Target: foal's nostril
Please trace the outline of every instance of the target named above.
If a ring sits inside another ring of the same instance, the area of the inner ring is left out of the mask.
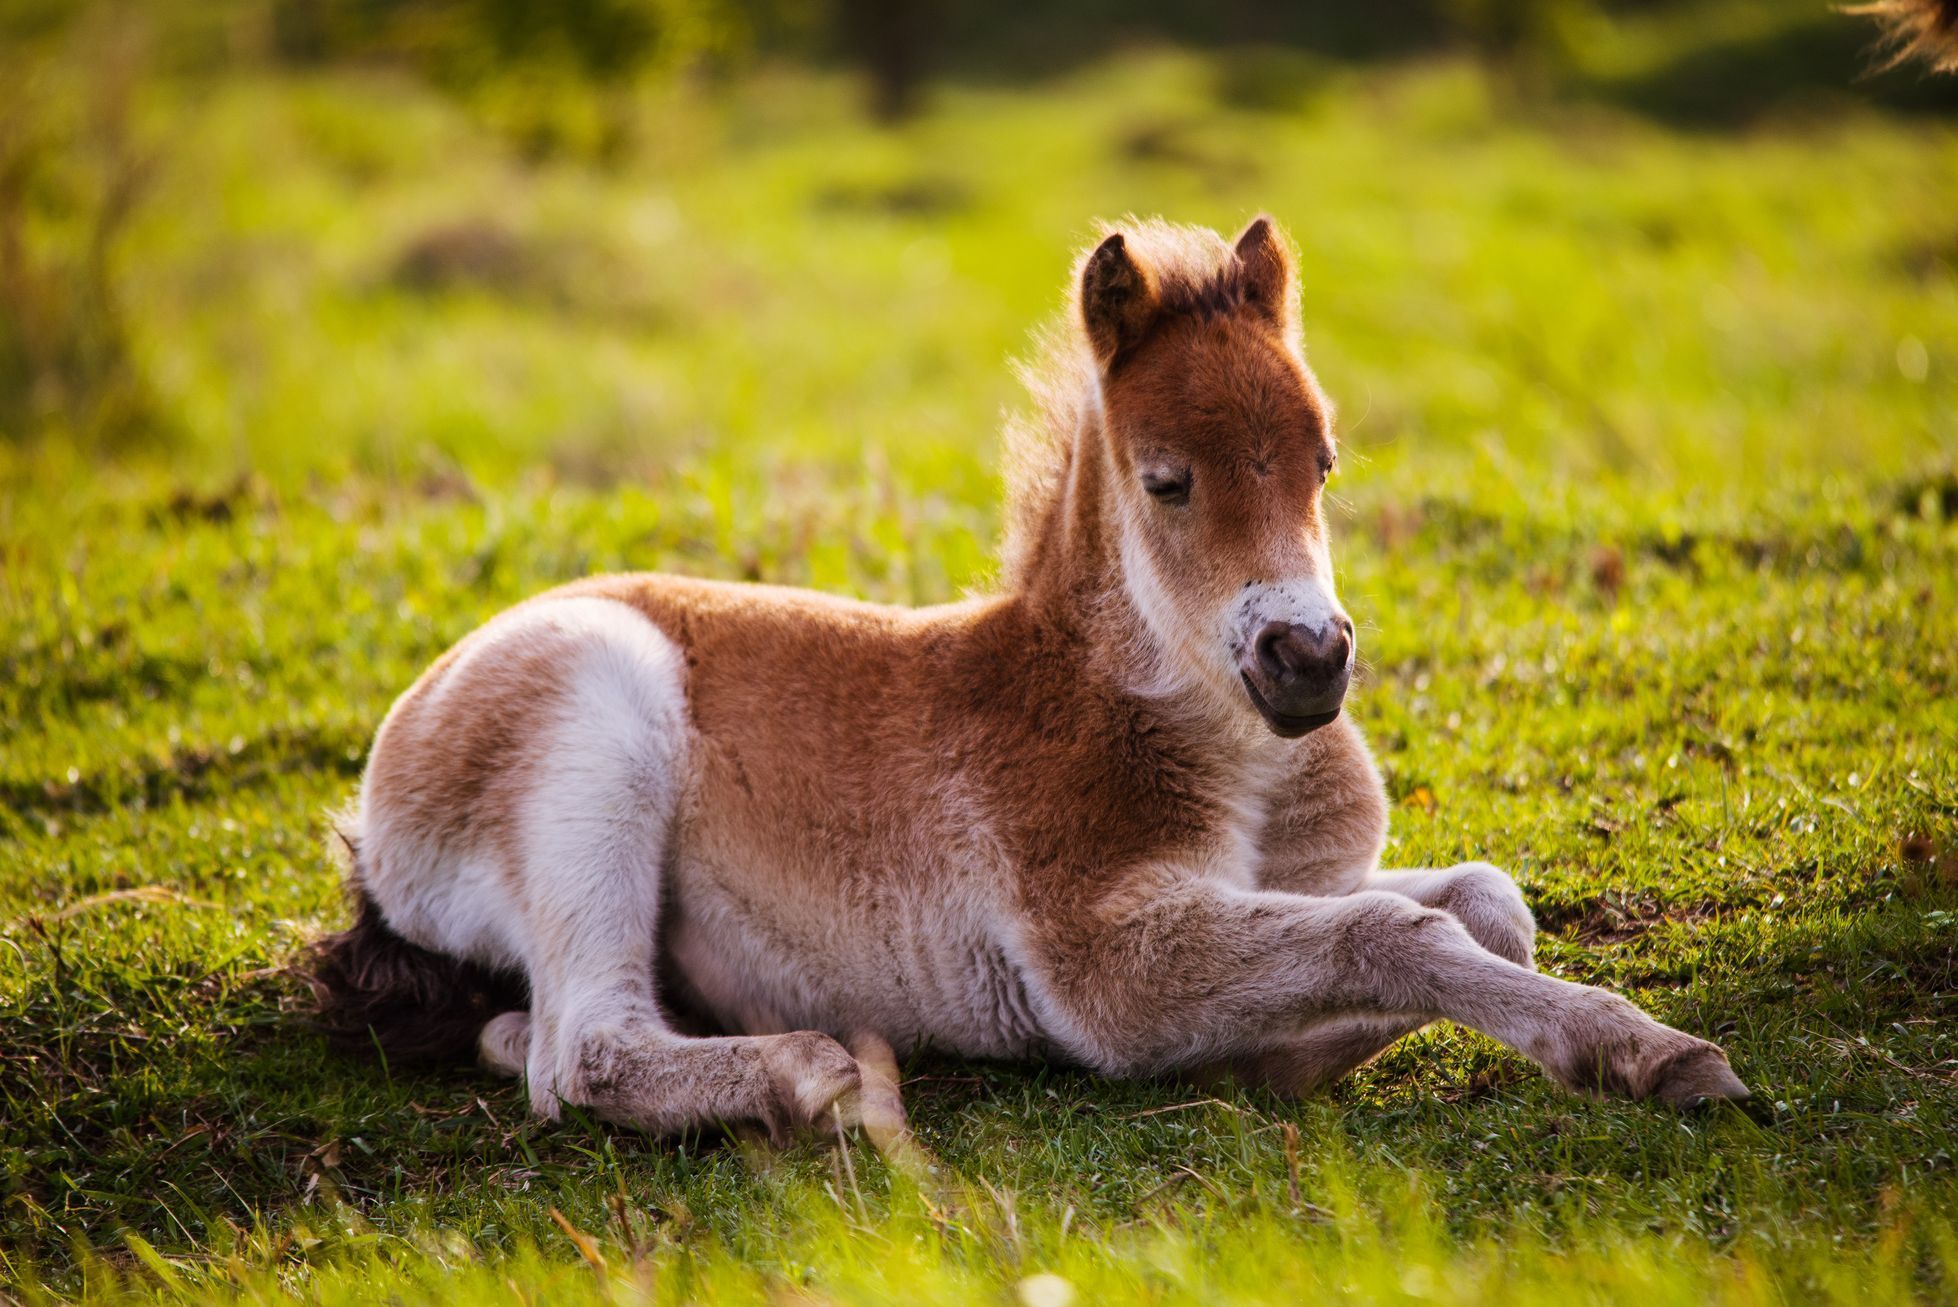
[[[1353,643],[1351,622],[1340,614],[1313,626],[1279,621],[1266,622],[1256,631],[1239,672],[1254,706],[1274,732],[1284,738],[1296,738],[1337,718],[1349,680]]]
[[[1298,674],[1306,665],[1307,653],[1297,633],[1299,629],[1286,623],[1273,621],[1266,624],[1259,632],[1254,642],[1255,655],[1261,669],[1276,682],[1282,682]]]
[[[1309,676],[1320,678],[1336,674],[1345,668],[1353,647],[1351,622],[1343,617],[1317,630],[1276,620],[1265,624],[1254,639],[1254,654],[1260,669],[1276,686],[1289,686]]]

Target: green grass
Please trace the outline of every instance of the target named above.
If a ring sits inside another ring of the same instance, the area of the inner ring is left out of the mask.
[[[1036,1301],[1048,1271],[1076,1285],[1076,1301],[1855,1302],[1958,1298],[1958,230],[1952,127],[1844,103],[1727,133],[1673,129],[1590,100],[1519,106],[1458,61],[1365,69],[1303,64],[1286,94],[1232,95],[1243,57],[1134,53],[1028,88],[951,87],[905,128],[867,128],[841,81],[779,68],[711,93],[647,93],[633,149],[610,165],[520,159],[482,119],[407,81],[353,71],[144,81],[135,121],[160,166],[115,267],[154,428],[111,449],[15,432],[0,447],[0,1295],[328,1300]],[[1301,244],[1311,357],[1343,411],[1335,554],[1369,667],[1355,699],[1396,799],[1393,864],[1488,858],[1515,871],[1543,924],[1542,961],[1559,975],[1623,988],[1668,1022],[1721,1039],[1759,1102],[1699,1119],[1563,1097],[1514,1054],[1448,1027],[1412,1038],[1326,1097],[1308,1102],[919,1058],[907,1093],[918,1129],[949,1170],[938,1192],[908,1191],[863,1146],[762,1159],[700,1141],[666,1145],[586,1122],[527,1124],[518,1090],[475,1074],[392,1073],[327,1055],[275,967],[340,912],[320,814],[346,797],[386,704],[444,646],[518,596],[598,569],[663,568],[931,602],[986,583],[998,517],[997,415],[1016,395],[1005,361],[1057,304],[1065,265],[1092,217],[1135,210],[1228,227],[1266,208]],[[592,1266],[550,1214],[595,1237]],[[1678,24],[1626,38],[1641,60]],[[1770,11],[1739,5],[1720,40]]]

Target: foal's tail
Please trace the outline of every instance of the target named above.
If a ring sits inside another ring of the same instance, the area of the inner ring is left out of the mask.
[[[527,1007],[527,996],[520,978],[426,949],[392,931],[364,885],[359,838],[347,824],[334,830],[348,857],[346,887],[355,918],[350,927],[311,944],[294,967],[311,991],[317,1020],[332,1045],[346,1053],[379,1052],[390,1065],[473,1062],[481,1029],[498,1013]]]

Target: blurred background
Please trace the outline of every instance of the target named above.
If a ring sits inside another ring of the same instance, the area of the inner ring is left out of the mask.
[[[1396,0],[1370,5],[1209,0],[1069,0],[1036,6],[941,0],[165,0],[122,5],[0,0],[0,514],[17,533],[40,507],[132,494],[222,514],[226,494],[324,496],[334,487],[460,499],[553,485],[683,492],[711,520],[752,496],[771,519],[814,496],[913,500],[945,563],[936,592],[980,570],[996,514],[998,417],[1018,396],[1007,362],[1061,303],[1068,260],[1097,219],[1144,212],[1226,228],[1270,210],[1300,245],[1310,352],[1341,410],[1348,471],[1404,497],[1465,482],[1556,498],[1619,486],[1705,514],[1788,488],[1818,494],[1843,473],[1938,492],[1953,448],[1958,289],[1958,79],[1882,67],[1873,27],[1818,0]]]

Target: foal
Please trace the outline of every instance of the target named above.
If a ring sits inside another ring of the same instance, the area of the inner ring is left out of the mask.
[[[1501,1039],[1573,1089],[1686,1104],[1748,1095],[1718,1047],[1657,1023],[1623,998],[1534,971],[1532,916],[1510,878],[1483,862],[1436,870],[1380,871],[1387,804],[1361,732],[1342,713],[1355,633],[1334,595],[1321,493],[1336,458],[1326,403],[1303,361],[1288,246],[1264,217],[1235,240],[1151,222],[1112,232],[1079,263],[1073,319],[1032,379],[1042,415],[1024,427],[1005,582],[999,593],[915,611],[788,589],[642,574],[588,578],[516,606],[461,641],[401,697],[380,729],[347,832],[357,924],[318,947],[312,969],[329,1023],[396,1056],[469,1054],[526,1082],[533,1111],[554,1118],[566,1103],[654,1132],[718,1122],[785,1132],[857,1099],[860,1051],[936,1047],[979,1057],[1056,1058],[1119,1076],[1229,1072],[1295,1094],[1339,1077],[1422,1024],[1444,1017]]]

